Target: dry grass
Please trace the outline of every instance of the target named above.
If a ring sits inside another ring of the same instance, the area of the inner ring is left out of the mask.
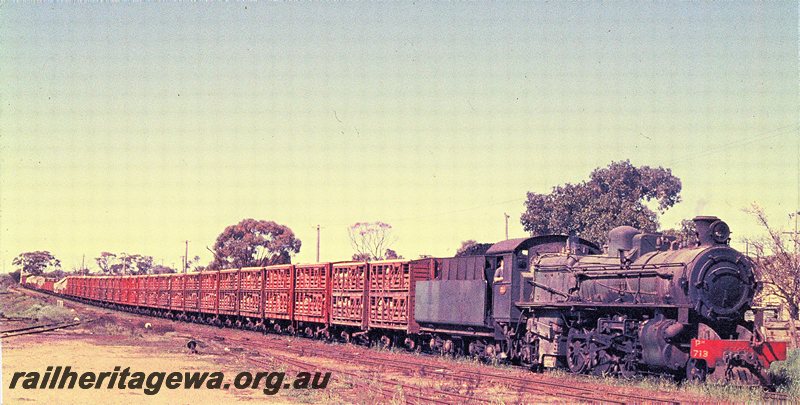
[[[5,317],[18,317],[35,319],[39,321],[56,322],[71,320],[75,317],[75,311],[64,307],[58,306],[55,302],[37,300],[23,294],[6,293],[8,294],[0,294],[0,314]]]

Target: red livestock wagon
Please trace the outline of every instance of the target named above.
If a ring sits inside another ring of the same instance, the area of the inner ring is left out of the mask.
[[[346,262],[333,264],[331,272],[331,305],[330,322],[335,325],[356,326],[362,328],[367,328],[367,313],[368,287],[368,266],[366,262]]]
[[[433,258],[413,261],[385,261],[369,263],[369,305],[368,324],[370,328],[402,330],[411,333],[419,332],[419,325],[414,319],[414,301],[416,281],[431,280],[435,264]]]
[[[120,303],[120,288],[121,276],[112,276],[110,279],[110,285],[111,291],[110,302],[115,303]]]
[[[294,302],[294,307],[293,320],[298,321],[328,324],[331,287],[330,279],[331,269],[331,263],[317,263],[315,264],[295,265]]]
[[[171,274],[162,274],[160,275],[153,276],[156,281],[157,294],[156,307],[163,309],[169,309],[170,305],[170,284],[173,278]]]
[[[293,289],[294,269],[294,265],[277,265],[265,267],[264,284],[264,295],[263,302],[265,318],[275,320],[292,320],[293,312]]]
[[[239,309],[240,315],[250,317],[256,317],[260,318],[263,314],[262,310],[263,306],[262,302],[263,298],[262,292],[264,287],[264,268],[242,268],[239,274],[239,284],[240,286],[238,295]]]
[[[201,273],[188,273],[184,275],[184,310],[188,312],[195,312],[199,311],[200,298],[200,283]]]
[[[146,305],[152,308],[157,307],[158,301],[158,293],[159,289],[158,280],[158,276],[154,275],[148,275],[144,276],[147,293]]]
[[[238,302],[239,280],[240,271],[237,269],[233,269],[229,270],[223,270],[218,273],[218,314],[227,315],[238,315],[238,311],[239,307]]]
[[[169,309],[173,311],[184,311],[184,293],[185,275],[181,274],[172,274],[169,286],[169,292],[170,300]]]
[[[200,296],[199,311],[208,314],[216,314],[218,309],[218,291],[219,293],[218,283],[219,273],[215,271],[206,272],[200,273]]]
[[[76,296],[80,297],[81,298],[87,298],[88,296],[88,284],[87,277],[83,276],[78,278],[79,281],[77,286],[76,287]]]
[[[125,305],[136,305],[137,301],[137,295],[135,279],[130,276],[123,276],[121,284],[122,292],[122,303]]]
[[[147,276],[141,275],[136,275],[138,276],[133,276],[136,280],[137,301],[137,305],[142,306],[146,306],[147,302],[147,297],[148,293],[147,286]]]
[[[95,300],[99,300],[100,298],[100,277],[91,277],[89,283],[89,298]]]

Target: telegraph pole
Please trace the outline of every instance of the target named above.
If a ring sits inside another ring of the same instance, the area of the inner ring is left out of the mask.
[[[504,213],[505,221],[505,239],[507,240],[509,239],[508,222],[508,221],[510,217],[507,213]]]
[[[320,227],[319,223],[316,227],[317,235],[316,255],[316,262],[319,263],[320,261]]]
[[[185,249],[184,262],[184,266],[183,273],[185,273],[187,272],[188,262],[188,240],[185,240]]]

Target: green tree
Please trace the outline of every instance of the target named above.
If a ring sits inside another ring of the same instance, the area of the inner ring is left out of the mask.
[[[487,243],[479,243],[474,240],[467,240],[462,242],[461,247],[455,252],[455,257],[467,256],[480,255],[484,254],[493,244]]]
[[[95,260],[96,262],[103,273],[111,273],[114,265],[118,263],[117,255],[110,252],[103,251]]]
[[[128,254],[123,252],[118,255],[110,252],[102,252],[99,257],[95,258],[96,261],[103,273],[116,275],[129,274],[140,274],[138,275],[149,274],[153,265],[153,257],[139,254]]]
[[[797,250],[800,245],[800,236],[793,233],[793,237],[785,238],[781,230],[770,224],[762,208],[754,204],[745,211],[754,216],[766,232],[766,236],[759,238],[754,238],[745,240],[752,246],[751,251],[754,255],[754,260],[760,271],[765,293],[777,296],[786,304],[792,319],[800,319],[800,255]]]
[[[374,222],[357,222],[349,227],[348,232],[354,252],[353,260],[367,261],[376,260],[383,260],[387,258],[387,254],[397,254],[389,248],[394,241],[391,231],[393,226],[380,221]]]
[[[554,234],[572,234],[603,244],[607,238],[607,232],[616,226],[627,225],[652,232],[659,228],[658,213],[662,213],[680,201],[681,182],[670,170],[661,167],[653,168],[647,166],[635,167],[629,161],[611,162],[608,167],[595,169],[591,174],[589,180],[576,184],[568,184],[554,187],[550,194],[527,193],[526,210],[521,217],[521,222],[525,230],[535,235]],[[649,208],[646,203],[654,200],[658,203],[656,211]]]
[[[19,267],[23,271],[28,274],[37,275],[42,275],[47,270],[51,271],[61,269],[61,262],[53,256],[49,251],[34,251],[22,253],[14,259],[13,258],[12,264]]]
[[[662,230],[662,233],[666,236],[671,236],[676,238],[676,240],[681,247],[691,247],[696,246],[698,242],[695,224],[693,220],[687,219],[683,219],[680,223],[678,228],[673,228]]]
[[[387,260],[396,260],[403,259],[403,256],[398,254],[395,250],[391,249],[386,249],[385,253],[384,254],[384,259]]]
[[[211,269],[233,268],[291,263],[291,255],[299,252],[301,247],[301,241],[295,237],[293,231],[289,228],[271,221],[250,219],[245,219],[237,224],[226,227],[217,238],[212,250],[216,257],[209,267]]]
[[[150,270],[150,274],[166,274],[177,273],[176,269],[175,269],[171,267],[158,264],[157,265],[153,265],[151,269]]]

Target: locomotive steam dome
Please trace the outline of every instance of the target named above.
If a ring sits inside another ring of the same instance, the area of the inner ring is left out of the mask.
[[[715,217],[698,217],[694,219],[701,252],[689,265],[688,272],[691,278],[689,282],[689,294],[693,299],[697,312],[708,319],[731,320],[739,319],[749,307],[756,291],[756,281],[752,263],[747,257],[728,246],[730,231],[727,224]]]

